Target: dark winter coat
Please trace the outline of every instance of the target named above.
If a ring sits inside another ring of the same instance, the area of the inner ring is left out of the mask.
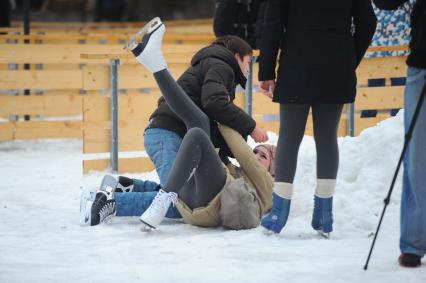
[[[410,66],[425,69],[426,67],[426,0],[417,0],[414,6],[413,11],[411,17],[411,39],[410,44],[411,52],[407,60],[407,64]],[[410,0],[373,0],[377,7],[381,9],[393,10],[398,8],[401,5]]]
[[[275,91],[273,101],[281,103],[300,104],[327,103],[344,103],[353,102],[356,94],[356,76],[355,71],[371,42],[376,27],[376,18],[370,0],[269,0],[266,15],[266,19],[261,47],[259,71],[259,80],[263,81],[275,79],[276,59],[280,48],[282,50],[279,60],[279,66]],[[356,30],[353,34],[351,29],[352,19]]]
[[[264,17],[267,0],[216,0],[215,13],[213,23],[213,29],[216,36],[235,35],[243,39],[250,44],[253,49],[258,49],[260,44],[263,22],[264,24]]]
[[[241,109],[233,103],[235,96],[235,89],[238,84],[245,88],[246,80],[233,53],[223,46],[215,44],[202,49],[192,58],[191,67],[186,70],[177,81],[186,93],[203,112],[207,114],[211,122],[211,137],[212,141],[216,147],[221,148],[221,153],[228,156],[232,156],[222,137],[217,129],[216,121],[235,130],[245,138],[254,130],[256,123],[252,118]],[[181,119],[173,112],[162,96],[158,102],[158,106],[151,116],[148,128],[160,128],[172,131],[183,137],[187,130],[185,125]]]

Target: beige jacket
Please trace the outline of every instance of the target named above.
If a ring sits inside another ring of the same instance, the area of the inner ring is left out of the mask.
[[[271,209],[272,205],[272,198],[273,178],[269,173],[257,160],[251,149],[238,132],[224,125],[219,125],[219,129],[227,144],[230,149],[239,163],[241,167],[237,167],[231,164],[225,167],[227,175],[224,187],[237,178],[241,177],[256,189],[258,196],[258,200],[261,210],[262,215]],[[179,200],[176,205],[185,222],[189,224],[205,227],[216,227],[221,225],[220,212],[221,206],[220,193],[205,207],[197,208],[193,210],[188,207],[183,201]]]

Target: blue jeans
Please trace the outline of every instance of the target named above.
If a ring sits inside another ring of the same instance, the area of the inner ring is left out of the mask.
[[[404,159],[403,186],[401,204],[401,225],[400,248],[401,252],[415,254],[422,257],[426,254],[426,103],[424,102],[421,109],[410,141]],[[411,121],[421,93],[425,84],[426,69],[421,69],[410,67],[409,66],[405,91],[404,113],[404,123],[405,131],[407,131]]]
[[[133,192],[149,192],[156,191],[158,192],[160,188],[161,190],[161,185],[155,182],[147,180],[146,181],[138,179],[133,179],[133,183],[134,187],[133,188]]]
[[[116,208],[116,216],[140,216],[149,206],[152,202],[154,198],[157,194],[157,191],[150,192],[137,192],[117,193],[115,194]],[[166,217],[169,218],[182,218],[179,212],[175,206],[171,205],[168,210]]]
[[[150,128],[145,131],[144,136],[144,143],[145,149],[150,158],[153,162],[160,180],[160,184],[164,185],[167,180],[178,151],[182,142],[182,138],[174,132],[167,130],[159,128]]]

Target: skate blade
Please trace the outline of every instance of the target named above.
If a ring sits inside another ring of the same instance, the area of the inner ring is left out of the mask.
[[[91,207],[95,199],[96,193],[97,192],[89,191],[83,191],[81,196],[80,203],[80,225],[82,226],[86,226],[90,225],[91,221]]]
[[[263,234],[269,236],[274,235],[278,234],[273,231],[265,228],[264,229],[263,227],[262,232]]]
[[[152,228],[151,226],[144,224],[140,229],[141,232],[148,233],[152,232],[155,228]]]
[[[318,234],[322,237],[326,239],[330,239],[330,233],[326,233],[321,230],[316,230]]]
[[[143,223],[145,228],[148,228],[152,230],[156,229],[156,227],[155,227],[150,224],[146,222],[140,218],[139,220]]]
[[[155,30],[161,25],[162,25],[161,19],[158,17],[156,17],[149,22],[144,26],[128,41],[127,41],[123,47],[123,49],[131,51],[132,50],[133,50],[136,44],[135,43],[138,39],[142,39],[145,34],[149,34]]]

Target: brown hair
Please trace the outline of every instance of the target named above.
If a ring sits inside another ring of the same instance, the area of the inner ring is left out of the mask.
[[[225,47],[230,50],[233,54],[239,54],[240,59],[243,60],[244,57],[248,55],[252,57],[253,51],[250,45],[245,41],[239,37],[238,36],[230,35],[225,35],[227,36],[222,36],[215,39],[212,43],[212,44],[216,44],[221,45]]]

